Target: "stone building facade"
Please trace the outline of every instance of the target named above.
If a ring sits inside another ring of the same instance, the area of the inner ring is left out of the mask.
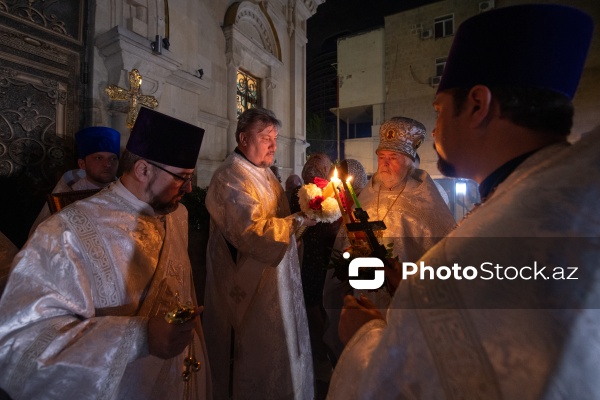
[[[396,116],[407,116],[421,121],[430,133],[435,125],[435,114],[431,105],[436,92],[444,60],[448,53],[457,28],[462,21],[480,12],[495,8],[524,3],[542,3],[547,1],[517,0],[443,0],[425,6],[385,17],[385,28],[374,30],[377,35],[367,32],[338,40],[338,66],[343,84],[340,89],[340,114],[344,117],[360,107],[367,109],[372,119],[372,138],[345,140],[346,157],[360,159],[371,173],[376,166],[375,149],[379,140],[378,133],[380,121]],[[589,13],[595,21],[596,29],[584,71],[574,102],[576,112],[571,140],[577,140],[582,134],[600,126],[600,33],[600,4],[594,0],[563,0],[556,3],[577,7]],[[380,46],[369,44],[365,48],[364,39],[369,34],[372,40],[383,40],[384,55],[370,54],[371,59],[383,60],[384,78],[380,78],[379,74],[364,74],[365,68],[353,60]],[[433,138],[429,134],[420,149],[421,167],[434,176],[440,176],[436,166],[437,157],[432,147]],[[368,81],[373,88],[369,89],[367,98],[372,99],[374,93],[381,93],[381,103],[360,100],[365,89],[356,90],[351,81],[357,78]]]
[[[130,74],[136,69],[142,78],[138,94],[155,98],[158,102],[157,110],[205,129],[205,135],[196,170],[196,185],[205,186],[209,183],[212,173],[235,147],[239,71],[252,77],[260,94],[258,104],[273,110],[283,123],[276,158],[282,178],[301,171],[306,153],[305,118],[306,21],[325,0],[73,0],[54,2],[38,0],[0,0],[0,178],[0,208],[13,210],[0,219],[0,230],[19,244],[23,238],[12,232],[15,224],[29,226],[62,171],[76,167],[72,135],[83,127],[93,125],[111,126],[121,132],[123,147],[129,136],[127,121],[130,105],[129,101],[110,99],[104,89],[115,84],[124,92],[131,91]]]
[[[237,116],[236,97],[237,71],[242,70],[257,78],[262,106],[272,109],[283,122],[276,158],[283,176],[299,172],[304,162],[305,144],[305,50],[306,40],[305,23],[323,0],[225,1],[124,1],[97,1],[96,18],[93,85],[93,107],[95,123],[106,121],[126,132],[122,122],[124,114],[119,113],[102,92],[106,83],[126,84],[128,71],[136,67],[143,77],[144,93],[154,95],[161,102],[158,110],[202,127],[206,131],[198,165],[197,185],[207,185],[214,170],[236,146],[234,134]],[[164,38],[166,34],[164,11],[160,6],[168,6],[168,25],[169,49],[162,48],[161,55],[151,49],[157,34]]]

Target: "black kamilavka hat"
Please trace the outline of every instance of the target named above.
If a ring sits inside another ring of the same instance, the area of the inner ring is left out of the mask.
[[[466,20],[458,27],[442,76],[438,91],[461,87],[469,88],[480,83],[489,87],[498,86],[533,87],[549,90],[560,93],[572,99],[576,91],[590,45],[593,29],[593,20],[589,15],[573,7],[554,4],[531,4],[505,7],[482,13]]]
[[[126,146],[127,150],[134,154],[149,160],[178,168],[191,169],[195,167],[204,133],[204,129],[147,108],[143,107],[140,110]]]

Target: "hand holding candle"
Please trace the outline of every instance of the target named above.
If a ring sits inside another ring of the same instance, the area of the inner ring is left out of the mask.
[[[335,198],[338,203],[342,216],[347,215],[347,212],[344,207],[339,194],[337,188],[341,182],[341,181],[337,176],[337,167],[334,171],[334,175],[331,179],[331,185],[333,188],[333,193]]]
[[[327,198],[328,197],[335,197],[336,193],[335,187],[339,186],[340,181],[341,182],[337,175],[337,168],[334,169],[334,174],[329,183],[323,190],[323,197]]]

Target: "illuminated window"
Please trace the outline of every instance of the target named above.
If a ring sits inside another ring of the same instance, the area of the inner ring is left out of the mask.
[[[260,94],[259,90],[260,86],[260,80],[238,69],[237,76],[237,114],[238,116],[243,112],[248,109],[256,107],[260,105]]]

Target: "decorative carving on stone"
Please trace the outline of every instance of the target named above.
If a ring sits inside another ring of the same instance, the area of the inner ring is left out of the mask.
[[[276,89],[277,85],[277,81],[274,78],[270,77],[265,79],[266,83],[267,89]]]
[[[287,15],[288,34],[290,38],[291,38],[295,30],[295,10],[296,0],[288,0]]]
[[[318,5],[322,4],[326,1],[324,0],[301,0],[306,8],[310,14],[310,15],[314,15],[316,13]]]
[[[225,19],[224,27],[235,26],[240,33],[280,61],[281,59],[281,52],[277,34],[262,2],[257,5],[249,1],[243,1],[239,3],[235,3],[228,9]]]

